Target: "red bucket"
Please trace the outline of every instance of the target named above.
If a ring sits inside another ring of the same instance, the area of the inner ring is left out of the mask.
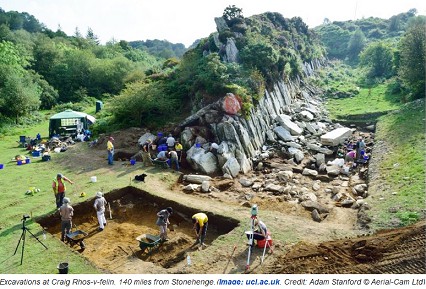
[[[270,248],[273,245],[273,241],[269,233],[268,234],[268,235],[266,239],[260,240],[257,241],[257,247],[260,248],[264,248],[266,243],[266,247]]]

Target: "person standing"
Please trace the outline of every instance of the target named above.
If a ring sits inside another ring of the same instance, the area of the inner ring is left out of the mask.
[[[208,218],[206,214],[201,212],[197,213],[192,216],[193,228],[195,231],[197,237],[197,241],[201,246],[205,246],[204,242],[207,231],[208,225]]]
[[[173,150],[175,146],[175,138],[171,135],[173,134],[169,134],[167,139],[166,141],[168,148],[168,150]]]
[[[53,189],[56,201],[56,205],[58,209],[62,206],[66,191],[65,181],[70,183],[71,184],[75,183],[63,175],[59,173],[56,178],[55,180],[54,178],[52,185],[52,189]]]
[[[97,192],[96,194],[96,198],[94,203],[94,207],[97,213],[97,217],[99,225],[98,231],[103,231],[107,223],[106,221],[105,214],[105,207],[107,203],[107,202],[103,196],[103,193],[101,192]]]
[[[72,206],[70,204],[70,199],[66,197],[63,200],[63,204],[60,208],[59,210],[61,218],[61,241],[64,242],[66,234],[69,234],[72,226],[72,219],[74,210]]]
[[[356,159],[358,160],[362,158],[363,156],[363,151],[365,154],[365,149],[366,145],[363,139],[363,138],[360,137],[358,140],[358,142],[356,144]]]
[[[175,143],[175,149],[177,153],[178,157],[178,161],[181,162],[183,147],[179,140],[178,139]]]
[[[112,142],[113,140],[114,142],[114,138],[113,137],[109,137],[109,139],[107,143],[108,159],[108,163],[109,165],[113,165],[114,146]]]
[[[160,227],[160,237],[162,241],[168,241],[167,232],[167,226],[170,224],[169,219],[170,215],[173,213],[173,209],[171,207],[167,207],[167,208],[160,211],[157,214],[158,220],[157,218],[156,225]]]

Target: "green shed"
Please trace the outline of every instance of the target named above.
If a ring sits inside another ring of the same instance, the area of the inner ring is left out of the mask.
[[[49,123],[49,137],[52,137],[54,135],[71,135],[77,133],[78,130],[82,130],[89,129],[87,128],[97,120],[92,116],[82,112],[78,112],[69,109],[62,112],[56,114],[51,117]]]

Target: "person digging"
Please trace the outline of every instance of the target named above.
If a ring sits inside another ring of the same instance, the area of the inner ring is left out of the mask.
[[[207,247],[204,243],[205,238],[208,226],[208,218],[206,214],[199,212],[201,213],[197,213],[192,216],[193,228],[195,231],[197,238],[196,242],[200,244],[201,247]]]
[[[72,206],[70,204],[70,199],[66,197],[64,198],[63,199],[63,204],[59,209],[60,214],[61,218],[61,241],[65,243],[66,237],[65,239],[66,234],[69,234],[72,226],[72,219],[74,210]]]
[[[171,207],[167,207],[167,208],[160,211],[157,214],[158,220],[157,218],[156,225],[158,225],[160,229],[160,237],[163,242],[169,240],[167,234],[167,226],[170,224],[169,219],[170,215],[173,213],[173,209]]]

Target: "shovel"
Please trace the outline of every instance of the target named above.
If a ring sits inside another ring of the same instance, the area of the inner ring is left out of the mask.
[[[112,213],[109,201],[108,203],[108,207],[110,220],[111,218],[112,220]]]

